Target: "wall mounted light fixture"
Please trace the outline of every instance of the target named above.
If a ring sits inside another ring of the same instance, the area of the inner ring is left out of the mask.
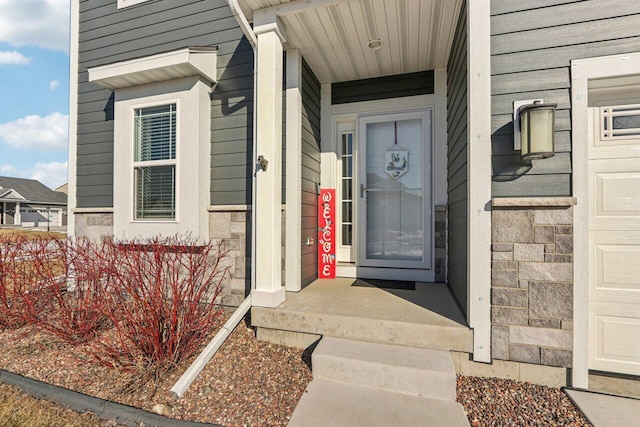
[[[514,150],[520,150],[522,159],[527,160],[540,159],[552,157],[555,153],[555,110],[558,104],[545,104],[541,98],[536,100],[518,101],[514,102]]]

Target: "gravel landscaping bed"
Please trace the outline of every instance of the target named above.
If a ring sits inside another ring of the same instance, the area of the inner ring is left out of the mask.
[[[457,376],[457,401],[463,405],[471,426],[586,426],[591,425],[561,389],[503,379]]]
[[[258,425],[285,426],[312,375],[303,350],[258,341],[253,330],[242,321],[179,401],[169,397],[169,390],[191,363],[195,356],[158,381],[143,383],[133,374],[120,372],[81,360],[80,352],[57,338],[43,333],[31,326],[12,331],[0,331],[0,368],[22,375],[94,396],[145,409],[150,411],[157,403],[171,406],[171,417],[230,426]],[[228,316],[228,312],[221,320],[221,325]]]
[[[134,374],[118,372],[83,360],[79,350],[31,326],[15,330],[0,331],[0,368],[29,377],[98,397],[150,410],[159,403],[171,406],[171,417],[230,426],[285,426],[312,376],[309,364],[310,357],[303,350],[258,341],[252,328],[242,321],[221,348],[180,400],[170,399],[169,390],[195,357],[183,363],[176,369],[159,380],[143,383]],[[590,424],[560,389],[507,380],[457,376],[457,400],[463,405],[472,426],[589,426]],[[220,322],[224,322],[229,313],[225,313]]]

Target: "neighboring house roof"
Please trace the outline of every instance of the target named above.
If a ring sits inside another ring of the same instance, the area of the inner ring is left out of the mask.
[[[0,176],[0,198],[5,199],[9,199],[35,203],[65,205],[67,204],[67,195],[61,192],[55,191],[47,187],[43,184],[36,180]]]

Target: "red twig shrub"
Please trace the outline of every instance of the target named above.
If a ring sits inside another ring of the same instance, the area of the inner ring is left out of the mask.
[[[216,324],[221,308],[218,302],[223,283],[228,277],[229,266],[225,260],[227,253],[222,244],[198,245],[195,238],[172,237],[151,239],[133,244],[105,241],[99,250],[100,265],[107,267],[108,284],[101,296],[107,301],[100,310],[114,327],[111,331],[92,343],[91,350],[95,359],[105,365],[138,372],[159,373],[170,369],[181,360],[193,354]]]
[[[200,245],[195,238],[185,237],[156,238],[143,241],[118,243],[108,240],[98,244],[86,240],[74,241],[49,237],[31,238],[18,236],[0,241],[0,328],[15,328],[30,323],[71,343],[87,343],[81,350],[103,365],[150,374],[165,372],[196,351],[215,326],[221,310],[218,300],[224,283],[229,277],[229,265],[226,260],[227,252],[221,243]]]
[[[109,299],[104,297],[107,289],[109,266],[103,265],[100,255],[101,247],[88,240],[73,241],[68,239],[62,239],[48,244],[49,253],[45,262],[35,261],[39,281],[49,296],[46,309],[33,315],[33,323],[46,331],[72,343],[82,343],[92,339],[110,323],[104,313]]]
[[[22,326],[28,323],[33,323],[36,316],[45,311],[52,292],[41,281],[43,271],[54,271],[60,267],[52,253],[56,250],[49,245],[55,245],[55,239],[50,237],[46,238],[30,239],[23,235],[16,235],[0,239],[0,328],[14,328]]]

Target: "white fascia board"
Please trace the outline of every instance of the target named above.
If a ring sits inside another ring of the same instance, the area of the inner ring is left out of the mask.
[[[112,90],[134,86],[199,75],[210,83],[215,83],[217,79],[217,48],[199,47],[190,47],[174,51],[115,63],[91,68],[89,70],[89,81]]]
[[[344,1],[342,0],[307,0],[303,1],[293,1],[285,2],[281,4],[252,10],[252,18],[254,22],[254,25],[259,25],[265,21],[269,21],[276,16],[283,16],[301,13],[306,11],[334,5]],[[242,1],[241,8],[244,10],[251,10],[251,7]]]

